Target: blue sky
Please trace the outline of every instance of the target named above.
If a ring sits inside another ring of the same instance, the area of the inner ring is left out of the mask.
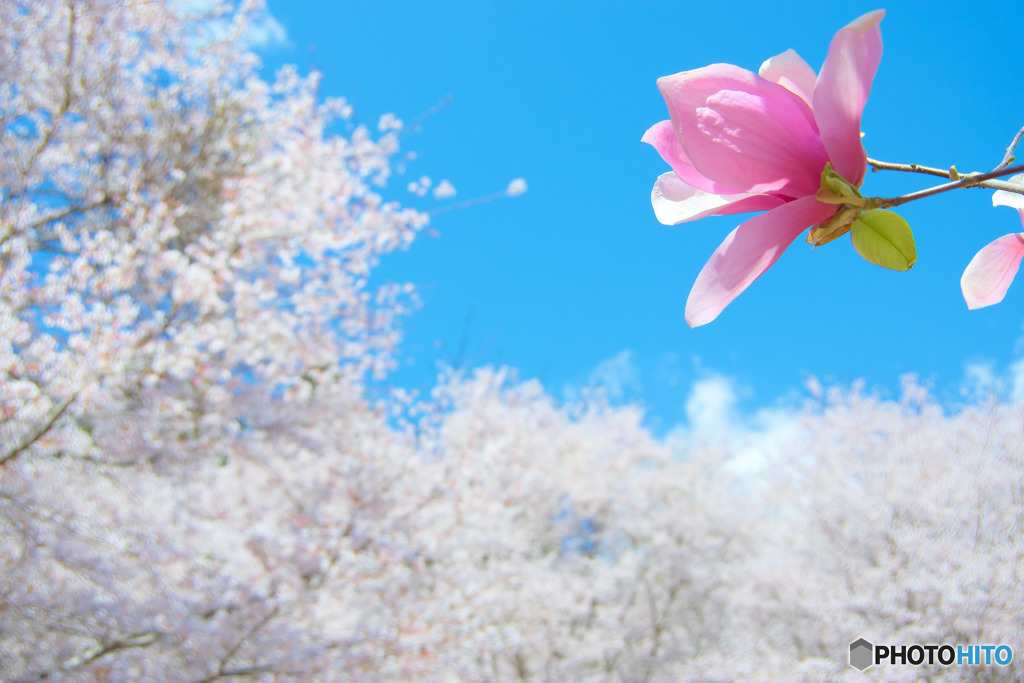
[[[619,398],[643,403],[656,430],[684,420],[686,401],[695,380],[720,375],[730,378],[747,410],[794,399],[809,376],[844,384],[863,377],[870,386],[896,393],[902,373],[916,373],[952,406],[963,399],[966,386],[1002,379],[1009,391],[1013,363],[1023,355],[1024,279],[995,307],[969,313],[959,291],[960,276],[976,250],[1000,235],[1022,229],[1013,210],[992,207],[990,190],[959,191],[901,207],[917,236],[919,261],[909,273],[887,272],[860,259],[846,238],[813,251],[799,241],[712,324],[691,331],[682,316],[689,289],[707,258],[742,217],[723,217],[675,226],[659,225],[649,203],[653,182],[668,167],[640,138],[648,127],[668,116],[654,81],[660,76],[724,61],[755,70],[767,58],[792,47],[817,70],[835,31],[877,5],[785,3],[722,3],[373,2],[268,3],[276,23],[260,52],[269,71],[286,62],[323,71],[322,94],[344,97],[355,107],[355,120],[372,126],[387,111],[410,123],[448,97],[451,101],[402,141],[417,157],[388,193],[424,210],[501,191],[515,176],[527,179],[529,193],[436,216],[437,238],[422,236],[409,251],[387,257],[374,279],[415,282],[425,305],[406,321],[402,367],[392,378],[399,385],[429,390],[440,360],[454,361],[461,347],[464,365],[508,364],[560,397],[597,382]],[[1024,21],[1022,4],[903,2],[890,6],[882,25],[884,53],[862,124],[870,157],[971,171],[992,169],[1024,119],[1024,72],[1019,67],[1019,27]],[[868,176],[864,193],[890,197],[934,184],[929,177],[881,172]],[[403,188],[421,175],[452,181],[459,195],[446,203],[412,197]]]

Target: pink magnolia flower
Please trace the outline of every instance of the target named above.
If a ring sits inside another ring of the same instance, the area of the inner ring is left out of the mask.
[[[977,253],[966,268],[961,280],[962,291],[969,309],[975,309],[993,305],[1002,301],[1019,268],[1021,261],[1024,256],[1024,232],[1010,234],[999,238],[987,245]],[[1024,195],[998,190],[993,197],[993,204],[1007,206],[1017,209],[1024,227]],[[1012,177],[1010,181],[1024,185],[1024,174]]]
[[[658,178],[651,196],[656,216],[663,224],[676,224],[709,216],[766,210],[740,225],[727,237],[699,274],[686,303],[686,321],[694,327],[714,320],[727,305],[765,271],[806,228],[826,222],[842,208],[815,198],[827,162],[851,187],[860,188],[866,172],[866,153],[861,143],[860,120],[882,52],[880,27],[885,10],[876,10],[857,19],[835,34],[819,75],[791,49],[763,63],[758,74],[727,64],[716,64],[658,79],[658,85],[668,106],[670,118],[650,128],[643,137],[673,169]]]

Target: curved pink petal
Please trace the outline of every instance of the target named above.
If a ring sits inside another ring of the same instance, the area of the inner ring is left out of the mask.
[[[679,179],[673,171],[660,175],[652,192],[652,203],[656,216],[660,222],[666,225],[673,225],[714,215],[723,215],[772,209],[784,203],[783,199],[767,195],[756,195],[744,193],[732,195],[723,195],[708,193],[691,186]]]
[[[839,31],[834,37],[819,75],[812,99],[814,113],[824,144],[833,167],[842,177],[857,187],[863,182],[866,170],[866,153],[861,142],[861,118],[882,53],[882,44],[879,23],[885,15],[885,10],[877,10],[864,15]]]
[[[670,165],[678,178],[690,186],[707,193],[724,195],[737,194],[737,190],[718,184],[702,175],[693,165],[679,141],[671,121],[667,120],[656,124],[646,131],[641,141],[652,145],[666,162]]]
[[[987,245],[976,254],[967,267],[961,279],[962,292],[969,309],[976,309],[992,305],[1002,301],[1019,268],[1024,252],[1024,233],[1013,233],[999,238]],[[1021,211],[1022,223],[1024,223],[1024,211]]]
[[[657,83],[667,104],[675,131],[691,163],[703,176],[738,191],[759,194],[777,192],[796,197],[814,194],[820,184],[820,175],[827,158],[811,109],[803,99],[784,87],[736,66],[725,64],[714,65],[661,78]]]
[[[777,261],[782,252],[807,228],[832,217],[837,207],[819,202],[812,195],[790,202],[754,217],[739,226],[727,237],[701,271],[688,297],[685,315],[688,324],[693,327],[705,324],[715,319],[728,304]]]
[[[781,85],[800,97],[810,106],[817,79],[817,74],[794,50],[790,49],[765,61],[760,68],[758,74],[767,80]]]

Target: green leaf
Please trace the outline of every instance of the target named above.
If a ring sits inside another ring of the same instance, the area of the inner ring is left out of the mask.
[[[906,220],[892,211],[876,209],[861,214],[851,227],[851,236],[855,249],[867,261],[886,268],[901,271],[909,270],[917,261],[916,244],[910,227]]]

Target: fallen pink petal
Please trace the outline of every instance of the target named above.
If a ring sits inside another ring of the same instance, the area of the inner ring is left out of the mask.
[[[987,245],[976,254],[967,267],[961,279],[962,292],[969,309],[977,309],[997,304],[1003,300],[1010,285],[1017,274],[1024,252],[1024,233],[1013,233],[999,238]],[[1019,213],[1024,226],[1024,209],[1020,209]]]
[[[658,79],[671,119],[652,126],[643,137],[673,169],[659,177],[652,192],[652,204],[659,222],[676,224],[711,216],[753,211],[769,212],[746,222],[730,234],[701,271],[687,301],[686,318],[689,325],[698,326],[714,320],[728,304],[770,267],[803,230],[831,218],[840,208],[814,199],[827,163],[851,185],[860,188],[866,171],[866,153],[860,141],[860,119],[881,57],[882,45],[879,25],[885,11],[879,10],[864,15],[836,33],[819,75],[791,49],[766,61],[757,74],[729,64],[716,64]]]

